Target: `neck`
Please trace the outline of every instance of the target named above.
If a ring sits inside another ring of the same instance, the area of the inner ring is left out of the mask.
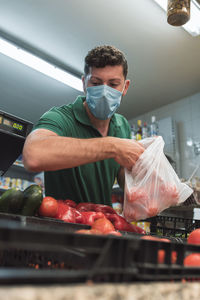
[[[106,120],[102,120],[98,119],[94,116],[93,115],[90,111],[86,102],[86,100],[83,104],[85,108],[89,118],[94,127],[100,132],[103,137],[107,136],[109,127],[110,119],[110,118]]]

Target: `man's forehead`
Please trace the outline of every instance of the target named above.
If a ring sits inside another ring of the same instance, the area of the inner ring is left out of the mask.
[[[90,67],[89,69],[89,73],[87,75],[88,79],[93,78],[97,79],[101,79],[106,77],[108,79],[122,79],[123,77],[123,69],[121,65],[116,65],[118,66],[107,66],[103,68]]]
[[[91,80],[89,79],[99,80],[103,80],[103,77],[101,76],[90,75],[92,74],[88,75],[88,79]],[[121,77],[117,76],[113,76],[111,77],[107,76],[107,79],[110,81],[119,80],[123,79]]]

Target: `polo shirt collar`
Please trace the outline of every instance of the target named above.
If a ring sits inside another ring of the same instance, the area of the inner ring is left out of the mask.
[[[83,107],[83,102],[84,102],[86,97],[84,96],[78,96],[73,105],[73,111],[76,119],[81,123],[85,125],[90,126],[94,128],[88,116],[84,106]],[[109,129],[108,135],[113,136],[115,135],[117,130],[122,126],[121,121],[117,116],[117,114],[114,114],[110,120]]]
[[[91,123],[89,118],[87,114],[84,105],[83,107],[83,103],[85,100],[85,96],[78,96],[73,105],[73,111],[76,119],[81,123],[85,125],[92,126],[92,123]]]
[[[109,127],[108,136],[116,136],[119,134],[117,133],[120,128],[121,124],[122,126],[121,121],[120,123],[118,117],[117,119],[117,114],[114,114],[111,119],[110,122]]]

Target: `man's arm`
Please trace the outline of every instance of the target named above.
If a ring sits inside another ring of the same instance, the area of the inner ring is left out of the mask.
[[[26,140],[23,151],[23,161],[26,168],[31,171],[50,171],[74,167],[110,158],[114,158],[119,164],[129,169],[134,165],[136,161],[143,152],[144,148],[136,142],[126,139],[111,137],[103,137],[99,138],[83,139],[59,136],[55,133],[49,130],[43,129],[38,129],[29,134]]]

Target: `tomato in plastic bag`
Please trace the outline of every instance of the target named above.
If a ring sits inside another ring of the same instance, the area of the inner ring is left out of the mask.
[[[136,162],[131,171],[125,170],[125,185],[124,202],[123,215],[128,222],[137,221],[154,216],[166,209],[172,206],[175,206],[185,201],[194,191],[184,183],[181,182],[176,173],[164,154],[164,142],[161,136],[154,138],[148,138],[140,141],[145,148],[145,150]]]

